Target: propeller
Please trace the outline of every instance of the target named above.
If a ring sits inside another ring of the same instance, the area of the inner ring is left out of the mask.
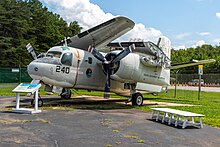
[[[30,43],[29,42],[26,46],[27,51],[28,51],[34,61],[36,59],[45,57],[45,53],[41,53],[38,55],[37,56],[34,50],[34,49]]]
[[[88,51],[96,58],[103,63],[103,68],[106,75],[105,85],[104,90],[104,98],[109,98],[110,96],[110,77],[113,73],[114,75],[115,70],[119,67],[119,63],[118,62],[128,55],[130,53],[134,51],[135,49],[135,45],[133,44],[126,48],[116,55],[112,53],[110,53],[105,56],[104,56],[99,52],[92,46],[89,46]]]
[[[37,59],[37,56],[31,44],[30,43],[26,45],[26,47],[33,60]]]

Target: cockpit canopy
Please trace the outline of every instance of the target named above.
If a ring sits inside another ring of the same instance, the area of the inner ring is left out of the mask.
[[[68,52],[67,52],[63,54],[61,59],[61,63],[65,65],[70,66],[72,65],[72,53]]]
[[[72,53],[71,53],[69,48],[67,47],[59,46],[55,46],[57,47],[51,47],[53,48],[49,49],[46,55],[46,57],[56,58],[60,59],[61,64],[68,66],[71,66],[72,64],[72,57],[73,59]]]
[[[46,57],[49,57],[60,58],[60,57],[62,53],[63,52],[55,51],[48,51],[48,54],[47,52]]]

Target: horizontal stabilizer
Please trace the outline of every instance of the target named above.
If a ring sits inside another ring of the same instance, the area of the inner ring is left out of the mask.
[[[169,66],[170,69],[175,69],[187,67],[192,66],[203,64],[212,63],[210,62],[215,62],[215,60],[214,59],[202,60],[195,60],[193,59],[192,61],[183,63],[172,64],[170,68]]]

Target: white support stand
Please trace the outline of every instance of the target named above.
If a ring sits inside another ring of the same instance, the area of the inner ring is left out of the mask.
[[[39,89],[41,86],[41,84],[24,84],[22,83],[18,85],[12,92],[16,92],[16,108],[12,110],[12,112],[19,113],[26,113],[31,114],[40,113],[41,111],[42,110],[38,110],[38,93]],[[21,91],[23,93],[29,93],[33,94],[34,93],[35,100],[35,104],[34,109],[24,108],[20,108],[20,95]]]
[[[174,127],[181,126],[182,126],[183,129],[188,126],[194,126],[198,127],[203,128],[202,119],[203,116],[204,118],[204,115],[190,112],[173,109],[167,108],[151,108],[152,111],[153,109],[152,115],[152,119],[155,119],[157,121],[161,120],[162,123],[167,122],[169,126],[170,125],[173,124],[176,126]],[[198,116],[199,122],[196,123],[194,118]],[[188,118],[192,118],[192,119],[191,123],[188,119]],[[160,113],[164,113],[162,117],[161,117]],[[157,113],[157,115],[154,114]],[[183,118],[183,120],[180,119]],[[170,115],[167,115],[168,114]]]

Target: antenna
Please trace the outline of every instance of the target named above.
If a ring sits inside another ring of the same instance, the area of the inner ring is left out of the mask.
[[[64,41],[64,46],[67,46],[67,38],[65,36]]]
[[[161,36],[158,40],[157,44],[158,48],[161,41]]]

